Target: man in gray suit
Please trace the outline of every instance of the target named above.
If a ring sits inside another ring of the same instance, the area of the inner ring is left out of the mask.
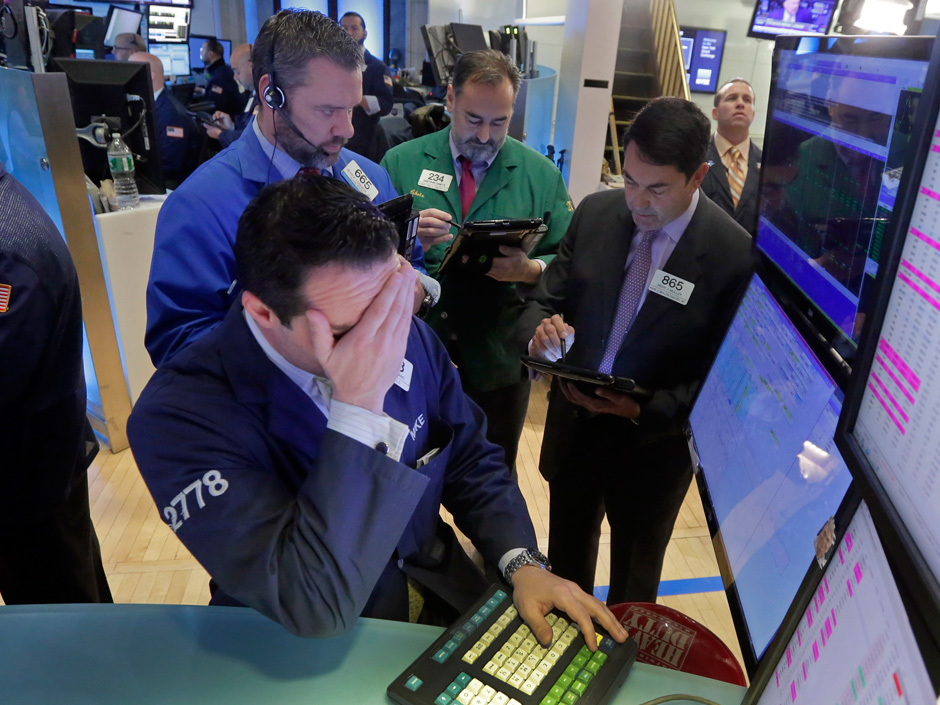
[[[762,153],[759,147],[750,140],[749,129],[754,119],[754,93],[749,83],[741,78],[734,78],[722,85],[715,96],[712,114],[717,123],[716,133],[709,142],[707,156],[709,170],[702,183],[703,192],[753,235],[756,235],[758,213],[757,194]]]
[[[625,134],[624,190],[589,195],[578,208],[556,256],[527,300],[517,331],[520,351],[552,360],[559,358],[562,338],[568,343],[567,364],[631,378],[652,393],[648,399],[598,388],[581,388],[557,379],[552,388],[539,467],[551,490],[549,557],[557,573],[590,591],[593,587],[601,523],[606,510],[611,529],[611,575],[608,602],[655,601],[665,550],[693,473],[684,427],[695,396],[723,338],[752,269],[750,235],[698,189],[708,169],[705,158],[710,129],[708,119],[693,103],[676,98],[659,98],[646,105]]]

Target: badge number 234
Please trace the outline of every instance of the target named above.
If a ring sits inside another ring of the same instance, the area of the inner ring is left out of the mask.
[[[163,515],[172,530],[176,532],[190,516],[189,503],[194,496],[196,504],[200,509],[205,507],[206,503],[203,490],[213,497],[217,497],[225,493],[229,486],[228,481],[224,479],[219,471],[214,469],[206,472],[201,478],[194,481],[172,499],[171,504],[163,508]]]

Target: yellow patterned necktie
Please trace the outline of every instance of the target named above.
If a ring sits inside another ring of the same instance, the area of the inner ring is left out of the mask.
[[[728,171],[729,181],[729,186],[731,191],[734,209],[736,209],[744,187],[745,175],[743,168],[743,155],[735,146],[731,151],[731,167]]]

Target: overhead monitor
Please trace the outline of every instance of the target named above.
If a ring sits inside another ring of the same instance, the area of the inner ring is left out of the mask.
[[[160,4],[164,4],[177,6],[182,7],[192,7],[192,0],[158,0]],[[140,4],[147,5],[152,3],[156,0],[139,0]]]
[[[855,356],[858,338],[874,293],[873,286],[913,129],[914,117],[926,76],[932,39],[912,37],[782,37],[776,41],[772,82],[762,160],[759,196],[758,250],[786,275],[788,295],[842,359],[850,363]],[[844,385],[848,374],[838,380]]]
[[[120,34],[128,33],[137,34],[141,34],[141,23],[143,19],[143,14],[111,5],[107,19],[105,33],[103,41],[105,47],[113,47],[116,37]]]
[[[188,39],[191,10],[187,7],[151,4],[148,8],[148,42],[167,43],[186,43]]]
[[[193,70],[197,71],[202,69],[204,65],[200,55],[201,48],[206,41],[213,38],[208,36],[195,35],[191,35],[188,42],[190,58],[190,64]],[[217,39],[223,48],[223,60],[225,64],[230,65],[231,61],[232,41],[225,39]]]
[[[714,93],[718,87],[718,81],[726,35],[725,30],[717,30],[682,26],[680,30],[680,38],[683,54],[685,72],[691,92]]]
[[[827,35],[831,26],[838,0],[757,0],[747,36],[758,38],[773,38],[781,35],[804,34],[810,33]]]
[[[936,648],[923,640],[920,617],[902,583],[897,582],[867,506],[863,501],[858,507],[822,574],[806,584],[799,600],[788,616],[788,630],[774,647],[773,660],[764,664],[744,699],[744,705],[817,705],[821,703],[849,703],[931,705],[937,701],[936,691],[930,680],[937,675]]]
[[[189,47],[185,44],[166,44],[150,43],[149,52],[158,57],[163,65],[164,74],[167,76],[188,76],[191,72]]]
[[[755,273],[690,414],[690,425],[699,468],[698,478],[715,547],[746,665],[751,673],[776,632],[814,557],[813,539],[838,508],[852,479],[832,439],[841,408],[842,393],[759,277]]]
[[[141,62],[132,62],[76,59],[53,59],[53,69],[64,72],[67,78],[70,99],[76,128],[80,130],[95,122],[105,122],[111,130],[120,131],[123,139],[134,155],[135,177],[141,194],[163,194],[165,190],[156,135],[153,108],[153,93],[149,65]],[[106,148],[100,148],[76,137],[79,143],[85,174],[98,185],[102,179],[111,179]]]
[[[926,607],[932,608],[937,637],[940,641],[940,121],[937,114],[940,103],[940,47],[938,43],[922,104],[892,226],[893,244],[879,275],[882,286],[867,325],[848,403],[837,436],[863,489],[878,500],[871,505],[884,507],[886,539],[899,543],[899,554],[908,556],[923,581],[921,593]]]

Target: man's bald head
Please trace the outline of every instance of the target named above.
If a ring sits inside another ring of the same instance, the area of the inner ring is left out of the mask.
[[[230,65],[233,71],[235,79],[247,90],[252,91],[254,84],[253,76],[252,51],[252,44],[243,44],[233,49],[230,58]]]
[[[154,94],[164,87],[165,79],[163,64],[157,56],[146,52],[136,52],[129,57],[129,61],[134,62],[140,62],[149,64]]]

